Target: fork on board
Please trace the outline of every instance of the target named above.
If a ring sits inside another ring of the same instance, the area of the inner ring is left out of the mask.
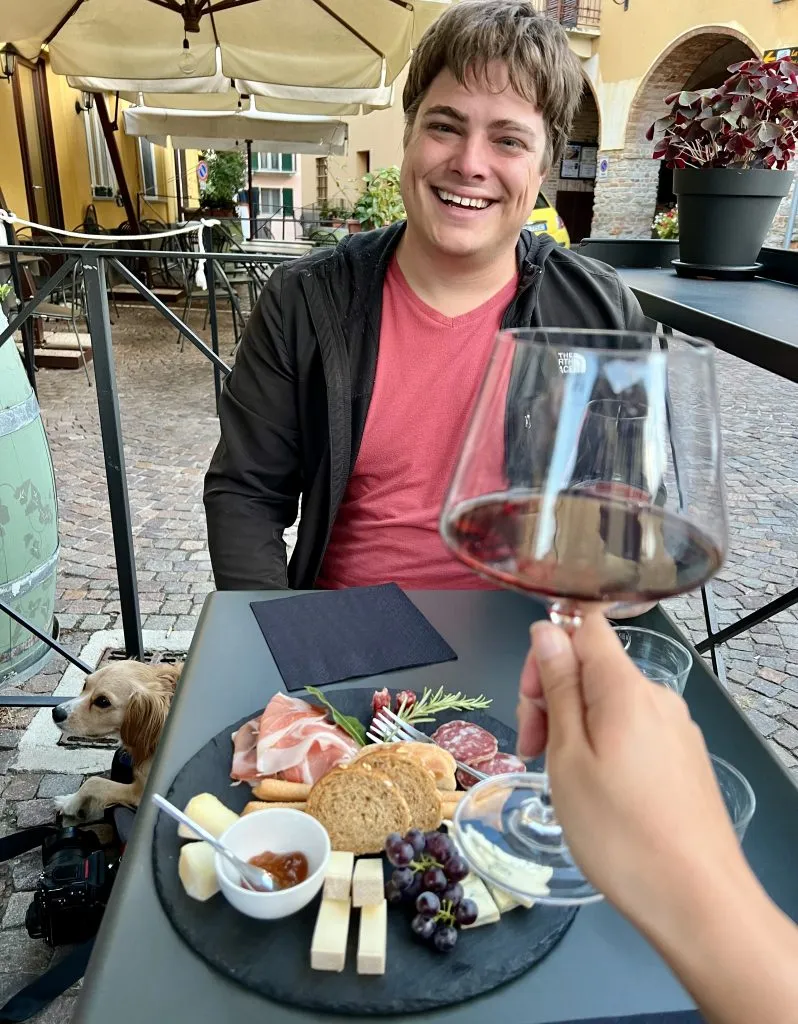
[[[420,742],[438,746],[433,739],[399,717],[388,708],[382,708],[375,717],[367,733],[368,738],[376,744],[391,742]],[[470,766],[455,759],[456,766],[481,781],[488,778],[488,775]]]

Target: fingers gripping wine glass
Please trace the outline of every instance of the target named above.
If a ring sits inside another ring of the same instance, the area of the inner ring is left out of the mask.
[[[508,588],[545,600],[552,620],[574,631],[589,607],[655,601],[698,588],[720,568],[726,551],[726,513],[721,472],[720,433],[713,346],[696,340],[635,333],[535,329],[501,332],[497,340],[442,512],[440,533],[454,554],[477,573]],[[545,771],[492,778],[475,787],[459,805],[454,826],[463,849],[478,872],[520,895],[552,903],[579,903],[601,898],[573,863],[552,809]]]

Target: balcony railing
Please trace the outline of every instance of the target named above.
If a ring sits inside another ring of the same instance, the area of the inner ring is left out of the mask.
[[[598,29],[600,24],[601,8],[601,0],[539,0],[540,9],[557,20],[567,29],[576,29],[581,28]]]

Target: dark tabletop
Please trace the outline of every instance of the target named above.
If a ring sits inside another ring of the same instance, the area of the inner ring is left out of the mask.
[[[723,350],[794,381],[798,380],[798,288],[794,285],[762,278],[746,281],[714,281],[680,278],[671,268],[619,268],[619,274],[635,293],[646,315],[677,330],[707,339]]]
[[[153,885],[150,853],[155,811],[146,797],[98,938],[74,1019],[77,1024],[139,1024],[143,1021],[200,1024],[224,1021],[263,1021],[272,1024],[304,1024],[319,1019],[312,1014],[264,1001],[213,972],[178,938],[161,909]],[[425,1020],[482,1024],[488,1020],[531,1024],[689,1008],[690,999],[647,943],[605,903],[583,907],[565,938],[543,962],[520,979],[477,1000],[424,1016]],[[224,726],[261,709],[282,684],[248,603],[253,599],[283,599],[284,592],[267,594],[228,593],[211,595],[206,602],[148,785],[148,792],[165,792],[180,766]],[[411,598],[458,653],[459,661],[383,676],[376,685],[420,688],[433,685],[493,696],[492,714],[513,723],[519,674],[528,645],[528,623],[543,615],[539,604],[511,593],[460,592],[417,592]],[[710,750],[738,766],[753,784],[759,805],[744,844],[751,863],[773,897],[794,919],[798,919],[798,875],[793,864],[798,842],[798,791],[759,735],[753,730],[699,658],[685,692],[694,717],[704,731]],[[677,635],[670,621],[657,609],[637,623]]]

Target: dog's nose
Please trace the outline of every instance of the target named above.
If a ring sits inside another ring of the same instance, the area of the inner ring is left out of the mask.
[[[55,723],[60,723],[65,721],[69,715],[64,704],[53,707],[52,712],[52,717]]]

